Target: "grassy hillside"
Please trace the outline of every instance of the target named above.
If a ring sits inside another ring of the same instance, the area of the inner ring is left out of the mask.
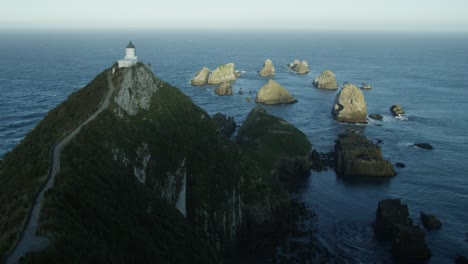
[[[47,115],[25,138],[17,147],[7,154],[0,164],[0,256],[10,249],[18,237],[39,188],[46,180],[50,163],[50,151],[52,146],[96,110],[107,89],[106,70],[100,74],[87,86],[69,96],[67,100],[51,111]]]
[[[246,120],[238,131],[237,138],[244,148],[252,154],[254,159],[258,160],[267,171],[276,171],[281,164],[281,160],[292,158],[298,158],[307,160],[312,147],[305,134],[301,131],[284,120],[275,116],[269,114],[261,107],[257,105],[249,114]]]

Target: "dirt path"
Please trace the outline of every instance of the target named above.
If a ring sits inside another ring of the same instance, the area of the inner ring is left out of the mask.
[[[112,83],[112,77],[109,70],[107,78],[108,80],[108,90],[104,99],[99,107],[93,115],[92,115],[57,144],[55,146],[52,151],[52,160],[50,176],[46,183],[34,202],[33,208],[30,213],[29,220],[26,225],[16,246],[7,258],[6,261],[7,264],[13,264],[18,263],[19,259],[28,252],[33,251],[40,251],[47,247],[49,243],[49,237],[37,236],[36,233],[40,217],[41,208],[44,201],[44,195],[46,191],[54,186],[55,177],[60,169],[60,157],[62,149],[79,133],[81,128],[96,118],[102,111],[108,107],[112,95],[115,89]]]

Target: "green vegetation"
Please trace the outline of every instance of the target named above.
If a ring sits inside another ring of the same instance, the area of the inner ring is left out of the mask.
[[[280,161],[286,158],[295,158],[308,159],[309,152],[311,151],[311,145],[304,133],[299,130],[282,119],[269,114],[261,107],[257,105],[249,114],[246,120],[239,130],[237,136],[238,140],[248,152],[252,154],[254,159],[258,160],[267,171],[277,171]]]
[[[276,177],[271,176],[272,161],[284,156],[304,156],[310,148],[293,127],[279,119],[266,115],[269,119],[260,124],[261,129],[257,131],[257,125],[251,125],[249,133],[246,126],[241,134],[248,138],[258,137],[263,144],[243,148],[219,135],[211,117],[177,89],[158,79],[143,65],[117,71],[112,79],[118,92],[125,74],[144,75],[134,79],[134,88],[143,90],[145,83],[153,80],[159,87],[152,97],[149,110],[140,109],[135,116],[115,114],[123,112],[114,101],[95,119],[82,128],[79,134],[62,150],[61,169],[56,178],[54,187],[45,194],[45,203],[41,213],[39,232],[52,238],[50,245],[43,252],[27,254],[24,260],[28,263],[98,262],[113,263],[215,263],[220,261],[220,252],[228,254],[236,245],[240,234],[256,234],[260,230],[269,230],[268,234],[277,234],[275,227],[281,225],[284,218],[283,210],[288,204],[288,196]],[[1,188],[8,186],[12,191],[1,192],[1,224],[3,253],[12,245],[30,208],[31,202],[40,185],[44,182],[49,165],[49,151],[51,146],[89,116],[97,107],[107,88],[106,72],[102,72],[90,85],[70,96],[69,100],[50,113],[1,164]],[[141,165],[141,146],[146,148],[149,159],[146,165],[146,180],[142,184],[135,176],[135,167]],[[186,218],[175,207],[184,180],[186,180]],[[142,71],[153,76],[148,79]],[[269,228],[257,228],[263,225]]]
[[[18,238],[32,205],[34,199],[40,187],[46,180],[50,163],[50,151],[53,144],[60,140],[95,111],[107,90],[106,70],[97,76],[92,82],[82,89],[70,95],[68,99],[53,110],[32,130],[18,146],[5,156],[3,161],[0,165],[0,256],[4,255],[14,244]]]

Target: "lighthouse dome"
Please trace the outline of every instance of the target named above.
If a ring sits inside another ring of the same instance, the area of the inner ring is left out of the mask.
[[[135,47],[132,42],[133,41],[130,41],[126,48],[130,48],[135,49]]]

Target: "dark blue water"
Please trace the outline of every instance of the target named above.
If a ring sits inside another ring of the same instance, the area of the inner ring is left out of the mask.
[[[409,205],[411,217],[419,224],[419,211],[425,211],[438,216],[443,223],[443,229],[427,233],[427,242],[433,253],[430,263],[452,262],[455,255],[468,254],[468,161],[468,116],[465,109],[468,105],[468,35],[446,34],[404,34],[300,32],[228,32],[115,32],[70,32],[0,33],[0,49],[3,53],[0,60],[0,157],[13,148],[47,113],[74,91],[84,86],[105,68],[124,55],[124,48],[130,39],[134,41],[139,59],[151,64],[156,75],[179,88],[210,114],[221,112],[234,116],[237,122],[241,123],[255,103],[246,101],[245,97],[255,97],[255,92],[269,80],[256,75],[266,58],[271,58],[278,74],[273,78],[285,87],[299,100],[298,104],[266,107],[268,111],[285,119],[302,130],[320,152],[332,149],[337,135],[349,127],[361,129],[370,139],[383,139],[383,155],[394,162],[404,162],[408,167],[398,170],[398,176],[383,182],[343,181],[332,172],[314,173],[298,191],[297,196],[317,212],[317,219],[310,225],[318,229],[314,236],[331,252],[333,258],[344,261],[365,263],[391,260],[390,243],[376,241],[373,236],[372,225],[378,200],[395,196]],[[384,115],[384,121],[358,126],[351,126],[337,123],[332,120],[330,113],[336,91],[324,91],[312,87],[311,82],[323,69],[332,69],[336,74],[339,82],[368,83],[375,88],[364,92],[369,113],[378,113]],[[234,61],[237,70],[244,71],[244,75],[234,83],[235,95],[228,97],[214,96],[213,87],[191,87],[189,81],[203,65],[213,69],[218,65]],[[295,58],[308,60],[312,73],[304,76],[294,75],[284,66]],[[401,104],[407,113],[407,120],[393,119],[388,110],[392,104]],[[429,142],[435,147],[431,152],[410,146],[419,142]],[[237,93],[242,87],[243,95]]]

